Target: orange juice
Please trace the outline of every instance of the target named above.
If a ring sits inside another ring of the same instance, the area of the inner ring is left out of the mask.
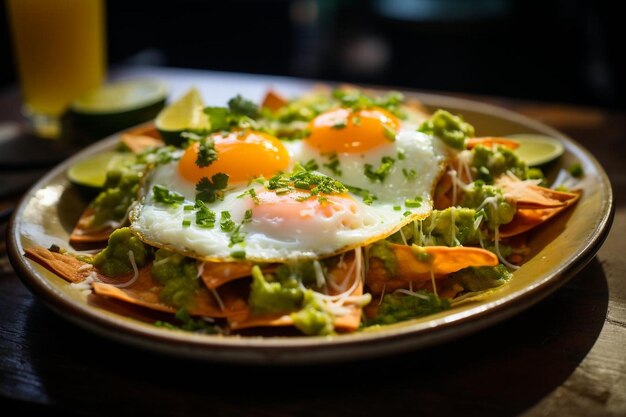
[[[13,37],[13,42],[24,103],[29,113],[57,117],[62,114],[72,100],[84,92],[97,87],[102,83],[105,72],[104,7],[103,0],[7,0],[7,9]]]

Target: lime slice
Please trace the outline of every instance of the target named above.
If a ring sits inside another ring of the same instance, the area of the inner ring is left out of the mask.
[[[81,190],[91,194],[100,191],[104,185],[107,171],[121,167],[135,160],[134,153],[126,152],[105,151],[82,160],[72,165],[67,172],[68,179]]]
[[[564,152],[564,147],[560,141],[551,137],[539,134],[515,134],[507,136],[518,141],[520,145],[514,152],[517,156],[529,166],[540,166],[559,158]]]
[[[76,126],[84,133],[97,137],[102,137],[153,119],[161,110],[164,106],[167,98],[167,90],[163,83],[157,80],[147,79],[133,79],[120,81],[104,85],[100,88],[89,92],[73,101],[70,106],[70,113]]]
[[[155,125],[165,142],[179,147],[183,139],[180,134],[187,129],[208,129],[210,125],[207,115],[203,112],[204,106],[202,98],[198,89],[194,87],[189,90],[181,97],[176,101],[162,110],[156,118]]]

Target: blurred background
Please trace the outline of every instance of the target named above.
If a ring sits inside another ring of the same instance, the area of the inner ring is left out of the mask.
[[[107,1],[108,66],[131,65],[153,65],[293,76],[325,80],[400,87],[430,91],[478,94],[616,108],[623,108],[625,102],[621,40],[624,34],[622,19],[609,1],[547,0],[237,0],[222,1],[179,0],[172,2],[136,1]],[[0,89],[12,88],[17,82],[4,4],[0,8]]]

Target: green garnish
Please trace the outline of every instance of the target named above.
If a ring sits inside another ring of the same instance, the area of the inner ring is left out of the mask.
[[[305,170],[302,166],[297,165],[293,172],[277,174],[269,180],[266,186],[269,190],[273,190],[278,194],[283,194],[297,189],[309,191],[311,196],[316,196],[320,194],[334,194],[346,192],[348,189],[341,182],[321,174],[316,173]]]
[[[376,182],[383,182],[387,176],[390,172],[395,162],[394,158],[388,156],[384,156],[381,160],[381,165],[374,171],[372,164],[365,164],[365,174],[371,181]]]
[[[255,189],[251,188],[241,194],[236,197],[238,198],[242,198],[246,196],[247,195],[249,195],[255,204],[259,204],[261,202],[260,201],[256,193]]]
[[[244,242],[245,238],[245,233],[241,232],[241,231],[242,224],[237,225],[230,235],[230,240],[229,247],[231,247],[237,244]]]
[[[235,259],[242,260],[246,259],[246,254],[245,250],[241,249],[239,249],[230,253],[230,256]]]
[[[218,200],[223,200],[224,190],[227,186],[229,176],[224,173],[216,173],[210,180],[206,177],[202,177],[200,181],[196,185],[196,200],[200,200],[207,203],[212,203]]]
[[[255,119],[259,117],[260,113],[257,105],[251,101],[246,99],[239,95],[228,101],[228,108],[224,107],[208,107],[204,108],[204,112],[208,117],[211,127],[210,131],[212,132],[229,130],[235,127],[247,128],[256,126]]]
[[[378,199],[377,196],[376,196],[369,191],[358,187],[347,185],[346,184],[346,188],[352,193],[362,198],[364,203],[368,205],[371,205],[374,201]]]
[[[310,171],[314,171],[318,169],[319,167],[319,166],[315,159],[311,159],[302,165],[305,170]]]
[[[206,167],[210,165],[213,161],[217,160],[217,152],[215,149],[214,139],[210,138],[206,138],[199,141],[199,148],[197,158],[195,162],[198,167]]]
[[[235,114],[249,117],[253,119],[259,117],[259,109],[257,105],[253,102],[244,98],[240,94],[228,100],[228,107],[231,113]]]
[[[235,222],[232,220],[230,212],[226,211],[222,211],[221,213],[220,224],[220,230],[227,233],[233,232],[235,229]]]
[[[411,168],[411,169],[402,168],[402,172],[404,176],[407,180],[414,180],[416,177],[416,172],[415,170]]]
[[[197,199],[195,208],[197,208],[195,222],[199,226],[205,228],[213,228],[215,224],[216,220],[216,214],[213,210],[209,209],[203,201]]]
[[[253,210],[249,209],[245,211],[244,215],[244,219],[242,220],[242,224],[247,224],[251,222],[252,220],[252,211]]]
[[[421,197],[417,197],[414,199],[406,199],[405,202],[405,206],[408,208],[417,208],[421,206],[423,201]]]
[[[339,163],[339,161],[336,153],[333,153],[329,154],[329,162],[322,165],[332,171],[335,175],[337,175],[341,176],[342,172],[339,168],[340,161]]]
[[[372,97],[357,89],[337,89],[333,91],[332,96],[339,101],[341,106],[344,107],[349,108],[356,111],[375,107],[379,107],[389,111],[397,116],[402,117],[404,116],[400,110],[400,107],[405,97],[401,93],[393,91],[390,92],[381,97]]]
[[[393,128],[385,124],[383,124],[383,129],[385,137],[385,138],[391,142],[395,142],[397,133],[395,131]]]
[[[158,184],[154,185],[152,189],[155,202],[162,203],[162,204],[175,206],[180,203],[184,201],[184,196],[176,192],[171,191],[166,188]]]

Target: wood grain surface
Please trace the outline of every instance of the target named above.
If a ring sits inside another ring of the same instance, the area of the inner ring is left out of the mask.
[[[83,330],[57,316],[23,286],[3,255],[0,259],[0,397],[20,413],[104,416],[150,415],[175,416],[199,415],[222,416],[453,416],[626,416],[626,214],[626,118],[623,112],[483,97],[469,97],[512,109],[559,129],[589,149],[604,166],[612,182],[616,205],[613,227],[597,256],[565,286],[537,305],[507,321],[473,335],[437,347],[379,359],[323,366],[274,367],[221,365],[167,357],[122,345]],[[17,106],[17,96],[10,92],[0,96],[0,120],[15,117],[11,106]]]

